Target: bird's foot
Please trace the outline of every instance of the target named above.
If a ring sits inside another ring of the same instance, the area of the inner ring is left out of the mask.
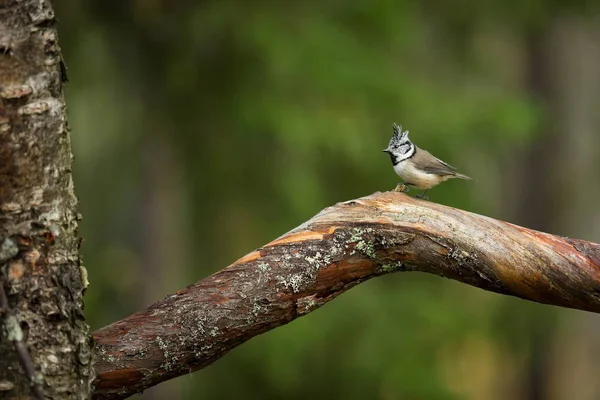
[[[424,200],[429,200],[429,198],[426,194],[428,190],[428,189],[426,190],[422,193],[420,195],[416,195],[415,198],[418,198]]]
[[[392,191],[396,192],[407,193],[411,190],[410,189],[408,185],[404,183],[398,183],[397,185]]]

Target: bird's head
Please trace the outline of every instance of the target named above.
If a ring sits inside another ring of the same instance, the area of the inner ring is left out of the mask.
[[[414,154],[415,150],[414,144],[410,141],[408,137],[409,131],[402,131],[402,127],[394,123],[393,126],[393,135],[389,143],[387,148],[382,151],[389,154],[394,165],[395,165],[401,161],[411,157]]]

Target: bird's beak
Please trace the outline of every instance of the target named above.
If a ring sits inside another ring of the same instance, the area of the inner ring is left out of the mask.
[[[382,152],[390,153],[390,150],[386,148],[387,149],[382,150]]]

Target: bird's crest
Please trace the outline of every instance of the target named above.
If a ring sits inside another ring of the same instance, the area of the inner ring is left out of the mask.
[[[409,132],[408,130],[404,131],[402,131],[402,127],[395,123],[393,123],[393,135],[389,143],[388,148],[388,149],[392,149],[395,148],[408,141],[408,136]]]

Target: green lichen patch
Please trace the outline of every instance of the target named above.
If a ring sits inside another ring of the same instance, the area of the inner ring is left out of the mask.
[[[324,299],[318,298],[314,295],[308,296],[299,298],[296,303],[297,309],[298,314],[302,315],[310,312],[314,310],[324,304]]]
[[[378,272],[383,273],[390,273],[400,271],[404,269],[404,265],[402,262],[398,261],[398,262],[390,264],[383,264],[379,266],[378,271]]]
[[[9,238],[5,238],[0,246],[0,264],[14,257],[18,254],[19,250],[17,244],[13,239]]]
[[[17,319],[14,315],[8,315],[4,320],[4,325],[8,341],[22,341],[24,336],[21,328]]]
[[[264,262],[260,262],[257,266],[257,267],[261,273],[265,273],[270,270],[270,268],[268,264]]]

